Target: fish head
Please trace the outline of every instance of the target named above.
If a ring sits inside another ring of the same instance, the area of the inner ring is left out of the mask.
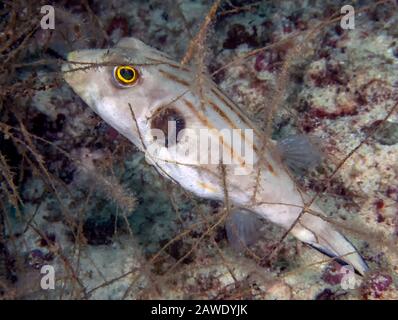
[[[64,79],[92,110],[96,113],[106,122],[137,145],[140,145],[138,130],[141,124],[146,123],[149,116],[161,106],[169,103],[185,90],[182,85],[173,79],[173,73],[178,72],[179,65],[162,52],[155,49],[134,38],[123,38],[115,47],[108,49],[91,49],[75,51],[68,54],[67,58],[68,62],[63,65],[62,70]],[[164,74],[172,75],[167,78]],[[185,83],[189,83],[187,78]]]
[[[196,91],[197,75],[191,68],[174,61],[165,54],[134,38],[124,38],[114,47],[109,49],[83,50],[71,52],[68,56],[68,62],[63,67],[64,79],[85,102],[94,111],[106,122],[136,145],[145,155],[148,162],[156,167],[160,173],[178,183],[188,190],[202,197],[222,199],[224,194],[220,176],[220,167],[217,161],[221,158],[231,158],[229,170],[240,169],[244,165],[253,163],[252,159],[244,160],[227,140],[220,145],[222,130],[227,134],[234,128],[241,128],[243,121],[227,104],[226,99],[205,76],[201,79],[201,95]],[[240,179],[234,190],[239,188],[239,197],[249,198]],[[125,83],[119,79],[123,76],[133,81]],[[251,136],[246,139],[254,140]]]

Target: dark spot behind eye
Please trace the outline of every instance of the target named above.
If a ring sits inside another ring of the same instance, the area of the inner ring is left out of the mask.
[[[161,108],[158,113],[153,116],[151,120],[151,129],[158,129],[162,131],[165,137],[165,146],[168,147],[169,145],[169,138],[168,140],[169,132],[169,122],[175,122],[176,132],[170,132],[171,135],[178,137],[179,132],[185,128],[185,120],[183,116],[179,111],[175,109],[170,107],[171,108]],[[177,138],[175,138],[174,141],[177,141]],[[170,127],[173,128],[173,126]]]

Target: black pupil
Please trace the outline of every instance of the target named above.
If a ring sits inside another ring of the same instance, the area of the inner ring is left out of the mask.
[[[120,72],[120,73],[123,78],[123,79],[128,80],[132,80],[134,78],[134,74],[135,74],[133,70],[125,68],[122,68]]]

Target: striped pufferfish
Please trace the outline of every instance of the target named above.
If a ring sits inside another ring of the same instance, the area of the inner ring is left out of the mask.
[[[110,49],[78,50],[68,54],[68,61],[62,68],[64,79],[94,112],[146,154],[146,158],[160,173],[196,195],[203,198],[226,201],[231,210],[242,210],[256,214],[290,231],[293,236],[325,254],[353,266],[359,274],[364,274],[368,267],[353,245],[329,223],[313,213],[323,211],[313,202],[306,211],[302,208],[310,199],[294,182],[275,151],[275,143],[264,135],[237,106],[225,94],[220,91],[212,80],[203,76],[198,87],[197,74],[193,68],[176,62],[166,54],[145,44],[136,38],[124,38],[114,47]],[[198,130],[207,128],[209,137],[221,141],[222,154],[230,154],[232,159],[231,164],[208,163],[202,164],[193,164],[189,153],[184,152],[187,143],[191,143],[191,139],[184,139],[184,133],[187,129]],[[224,129],[241,129],[244,145],[253,148],[252,170],[247,170],[248,164],[240,151],[219,133]],[[155,138],[153,132],[156,128],[168,135],[173,129],[175,134],[183,133],[174,141],[161,141]],[[252,130],[252,135],[244,135],[247,129]],[[174,127],[169,126],[169,121],[175,121]],[[158,142],[160,148],[153,148]],[[99,64],[94,67],[90,64]]]

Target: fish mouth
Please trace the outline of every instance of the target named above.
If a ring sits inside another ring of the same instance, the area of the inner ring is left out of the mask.
[[[80,64],[72,63],[73,62],[78,62],[79,60],[79,51],[73,51],[69,53],[68,53],[66,58],[66,62],[63,63],[61,67],[61,71],[63,75],[64,80],[70,85],[73,87],[72,81],[74,77],[74,72],[77,72]]]
[[[63,63],[61,70],[64,74],[69,73],[74,71],[74,69],[78,69],[76,70],[77,72],[80,68],[85,66],[85,63],[90,64],[88,63],[92,63],[87,55],[81,53],[85,51],[72,51],[67,54],[66,59],[67,62]]]
[[[93,63],[98,62],[98,55],[94,51],[96,50],[79,50],[77,51],[73,51],[67,54],[66,61],[62,64],[61,69],[63,78],[65,81],[73,90],[77,94],[83,99],[90,108],[95,109],[96,96],[93,92],[95,85],[93,81],[99,77],[93,75],[94,68],[89,68]]]
[[[95,66],[97,64],[101,64],[102,58],[102,50],[94,50],[86,49],[84,50],[79,50],[70,52],[67,54],[66,61],[62,64],[61,69],[64,80],[80,95],[82,90],[78,89],[86,87],[90,78],[90,73],[96,68],[90,68]]]

